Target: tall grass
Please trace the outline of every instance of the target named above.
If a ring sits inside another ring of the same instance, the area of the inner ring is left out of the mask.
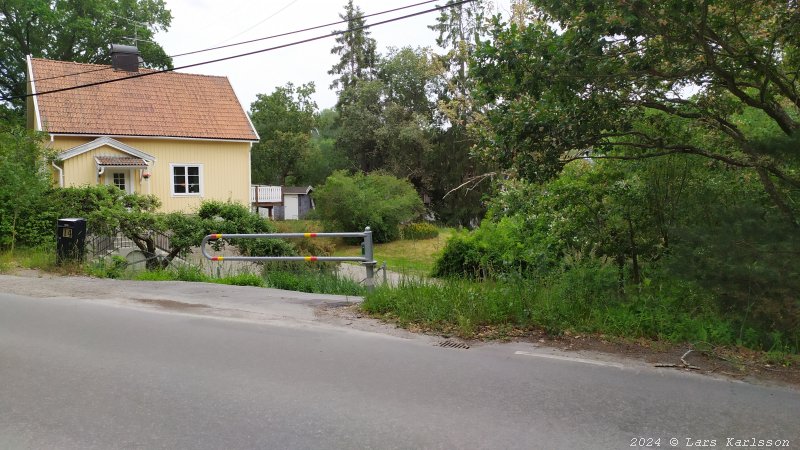
[[[267,287],[303,292],[340,295],[360,296],[365,293],[364,287],[359,283],[327,270],[316,270],[312,268],[306,269],[292,270],[284,268],[273,269],[265,266],[264,273],[264,279]]]
[[[221,277],[214,277],[205,274],[200,267],[189,265],[174,267],[165,270],[151,271],[143,271],[131,275],[133,279],[143,281],[174,281],[207,282],[230,285],[263,287],[324,294],[348,295],[359,296],[364,294],[364,288],[359,283],[342,277],[324,268],[311,268],[284,264],[276,267],[266,266],[262,274],[245,272],[231,274]]]
[[[594,267],[575,269],[545,280],[533,280],[515,277],[494,281],[447,280],[437,284],[416,280],[408,280],[395,288],[381,287],[366,296],[362,308],[368,313],[393,319],[403,326],[414,324],[433,331],[452,332],[464,337],[472,337],[485,327],[531,329],[541,329],[556,335],[566,332],[597,333],[629,338],[645,338],[675,342],[705,342],[717,345],[741,345],[760,350],[774,350],[798,353],[799,332],[789,335],[742,327],[739,318],[728,316],[718,309],[711,294],[690,284],[652,282],[646,286],[631,288],[625,294],[619,293],[614,271]]]
[[[27,269],[37,269],[49,272],[53,272],[74,273],[78,264],[70,263],[66,263],[60,266],[56,263],[56,252],[54,246],[42,246],[44,247],[26,248],[17,248],[13,251],[4,251],[0,252],[0,273],[8,273],[20,268]]]

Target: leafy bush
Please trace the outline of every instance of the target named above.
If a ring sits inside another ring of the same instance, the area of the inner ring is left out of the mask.
[[[416,240],[431,239],[437,237],[439,234],[439,230],[435,225],[424,222],[418,222],[402,225],[400,228],[401,238],[405,240]]]
[[[373,233],[374,242],[389,242],[400,238],[399,225],[420,216],[424,208],[422,202],[413,187],[408,181],[399,179],[392,176],[377,173],[348,175],[341,170],[328,177],[325,184],[317,188],[315,195],[319,217],[324,222],[326,230],[359,232],[369,225]]]
[[[20,128],[8,128],[4,125],[0,130],[0,249],[13,249],[17,244],[32,247],[53,243],[54,237],[55,223],[49,211],[47,193],[50,188],[49,168],[46,164],[48,153],[40,146],[39,136]]]
[[[448,241],[440,256],[435,261],[432,275],[435,277],[458,277],[482,279],[488,277],[491,271],[492,264],[487,260],[487,257],[481,249],[476,236],[464,233],[454,234]]]
[[[249,210],[246,206],[232,202],[204,201],[197,212],[201,235],[188,234],[193,240],[193,245],[197,245],[204,235],[215,233],[230,234],[244,234],[273,233],[277,231],[270,221]],[[229,244],[236,246],[242,254],[252,256],[281,256],[296,255],[296,250],[291,243],[281,239],[232,239]]]
[[[557,254],[551,250],[548,236],[541,233],[535,233],[525,225],[523,216],[508,216],[495,221],[484,221],[479,228],[469,233],[455,234],[447,243],[442,253],[434,264],[433,277],[463,277],[477,279],[495,278],[507,274],[522,274],[530,276],[544,276],[558,265]]]

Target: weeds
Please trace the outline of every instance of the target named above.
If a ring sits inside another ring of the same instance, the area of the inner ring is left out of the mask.
[[[267,287],[297,291],[324,294],[360,296],[365,293],[364,287],[355,281],[345,278],[335,273],[322,270],[309,269],[292,271],[284,269],[280,269],[274,270],[269,268],[265,268],[264,273],[264,279]]]
[[[60,268],[56,262],[56,258],[55,249],[49,245],[44,247],[28,248],[18,248],[13,251],[6,251],[0,252],[0,273],[7,273],[19,268],[44,270],[50,272],[59,272],[71,268],[73,264],[66,264],[64,268]],[[68,274],[73,272],[69,269]]]
[[[126,258],[116,255],[109,258],[102,258],[91,262],[87,264],[85,269],[87,274],[88,275],[100,278],[108,278],[117,279],[122,278],[128,265]]]
[[[261,287],[266,287],[265,280],[257,274],[247,273],[244,273],[220,278],[215,278],[208,281],[216,283],[229,285]]]
[[[419,326],[433,331],[452,332],[466,338],[474,337],[477,331],[486,327],[527,329],[536,327],[556,336],[566,332],[595,333],[630,338],[643,338],[672,342],[707,342],[717,345],[741,345],[758,350],[772,350],[775,361],[784,361],[781,355],[798,352],[795,336],[785,336],[775,333],[753,331],[743,340],[739,338],[739,325],[736,318],[719,311],[712,295],[689,284],[674,284],[664,287],[656,283],[624,295],[617,290],[613,270],[605,275],[597,267],[574,270],[549,279],[537,280],[510,277],[502,280],[478,282],[458,279],[435,284],[417,280],[408,280],[395,288],[381,287],[366,296],[362,308],[368,313],[391,318],[402,326]]]

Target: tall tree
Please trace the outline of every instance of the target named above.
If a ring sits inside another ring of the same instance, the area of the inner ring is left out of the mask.
[[[435,25],[428,27],[438,33],[437,44],[444,52],[438,57],[445,70],[442,82],[438,86],[438,109],[442,119],[449,124],[438,135],[429,162],[431,171],[440,174],[437,183],[430,192],[432,207],[439,220],[456,225],[472,225],[486,212],[480,199],[488,192],[491,185],[479,176],[490,171],[487,166],[471,158],[470,152],[475,142],[467,132],[467,126],[482,114],[473,101],[474,80],[468,73],[469,63],[478,46],[487,33],[488,5],[484,0],[469,3],[458,5],[442,10]]]
[[[438,33],[436,44],[446,52],[440,57],[448,69],[448,89],[445,93],[451,98],[468,96],[473,83],[468,73],[469,60],[480,42],[481,38],[486,34],[488,13],[485,0],[479,0],[469,3],[456,5],[442,10],[435,25],[428,27]],[[448,4],[456,3],[456,0],[449,0]]]
[[[655,2],[608,0],[582,0],[578,1],[530,0],[539,13],[529,25],[495,23],[491,41],[479,48],[472,71],[479,83],[482,103],[491,107],[487,114],[483,146],[485,158],[512,172],[536,181],[551,178],[579,152],[590,148],[597,157],[639,158],[678,153],[696,154],[734,166],[752,168],[776,207],[794,224],[800,215],[790,196],[800,190],[795,151],[791,154],[770,152],[742,125],[745,110],[766,120],[777,135],[794,138],[800,128],[800,83],[797,76],[800,53],[800,13],[795,2],[732,0],[722,2],[686,0]]]
[[[311,82],[297,87],[290,83],[283,87],[277,87],[271,95],[258,94],[255,102],[251,104],[250,117],[260,137],[260,141],[254,147],[252,153],[252,182],[285,185],[289,175],[296,174],[301,163],[310,151],[312,130],[315,126],[316,103],[310,97],[315,91],[314,84]]]
[[[339,128],[335,146],[337,150],[346,155],[351,164],[350,170],[369,172],[383,168],[385,157],[379,150],[376,132],[382,126],[383,118],[383,100],[384,84],[381,80],[359,81],[341,92],[337,108],[339,115]]]
[[[330,69],[328,73],[337,77],[332,83],[330,87],[341,92],[354,85],[357,81],[364,80],[368,81],[374,79],[376,74],[376,66],[378,59],[376,51],[376,41],[369,37],[369,31],[363,28],[366,23],[362,12],[359,7],[354,6],[353,1],[349,0],[345,7],[344,13],[340,14],[340,18],[347,21],[347,29],[341,34],[336,37],[336,45],[332,48],[331,53],[339,56],[341,60]]]
[[[383,108],[381,126],[377,131],[378,150],[384,155],[384,169],[398,177],[409,179],[420,193],[428,193],[440,175],[429,171],[427,165],[434,137],[438,130],[434,119],[435,105],[433,101],[437,84],[441,75],[441,67],[428,49],[406,47],[398,50],[391,48],[379,65],[379,78],[384,83]]]
[[[169,28],[172,17],[163,0],[0,0],[0,46],[3,50],[0,56],[0,96],[7,97],[24,95],[26,91],[26,55],[59,60],[102,64],[110,62],[109,47],[110,43],[127,43],[129,37],[138,36],[141,54],[147,66],[163,68],[172,67],[172,62],[159,44],[151,42],[155,32]],[[20,115],[25,102],[21,99],[0,106],[13,109]]]

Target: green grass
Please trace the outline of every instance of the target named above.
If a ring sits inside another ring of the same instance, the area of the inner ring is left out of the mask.
[[[361,308],[367,313],[396,322],[402,326],[420,328],[436,332],[451,333],[467,338],[510,329],[521,331],[535,329],[557,335],[567,332],[602,334],[626,338],[642,338],[670,342],[703,342],[726,346],[743,346],[763,351],[781,349],[774,354],[797,353],[799,333],[792,336],[777,336],[768,330],[749,330],[743,334],[737,318],[728,316],[715,308],[712,295],[689,284],[655,285],[622,295],[617,292],[613,272],[604,283],[596,272],[579,270],[547,280],[512,279],[487,282],[477,282],[465,280],[446,280],[440,283],[408,280],[396,288],[381,287],[366,296]]]
[[[80,264],[69,262],[59,265],[56,262],[56,252],[54,248],[50,247],[39,247],[35,248],[18,248],[13,251],[4,251],[0,252],[0,273],[9,273],[19,269],[36,269],[49,272],[64,273],[73,273],[81,271]]]
[[[143,271],[133,274],[133,279],[141,281],[176,281],[199,282],[208,282],[229,285],[246,286],[265,287],[266,283],[262,277],[256,274],[250,273],[244,273],[234,274],[222,277],[214,277],[204,274],[201,268],[190,265],[174,267],[165,270],[147,271]]]
[[[323,294],[350,295],[357,296],[363,295],[365,289],[359,283],[324,271],[309,269],[300,269],[290,270],[283,268],[273,270],[265,269],[263,276],[255,273],[246,273],[232,274],[222,277],[215,277],[204,274],[199,267],[191,266],[183,266],[165,270],[151,271],[144,271],[133,274],[132,279],[143,281],[175,281],[206,282],[230,285],[262,287],[290,290]]]
[[[265,268],[264,278],[266,282],[267,287],[303,292],[340,295],[362,296],[365,292],[364,287],[359,283],[332,273],[310,269],[296,271],[282,270],[273,270]]]
[[[429,275],[433,268],[435,259],[441,252],[449,238],[453,234],[454,230],[450,228],[441,228],[438,236],[434,238],[421,240],[400,240],[388,243],[374,244],[374,258],[380,264],[386,261],[388,270],[412,275],[425,276]],[[351,245],[339,243],[334,254],[336,256],[361,256],[361,244]]]

